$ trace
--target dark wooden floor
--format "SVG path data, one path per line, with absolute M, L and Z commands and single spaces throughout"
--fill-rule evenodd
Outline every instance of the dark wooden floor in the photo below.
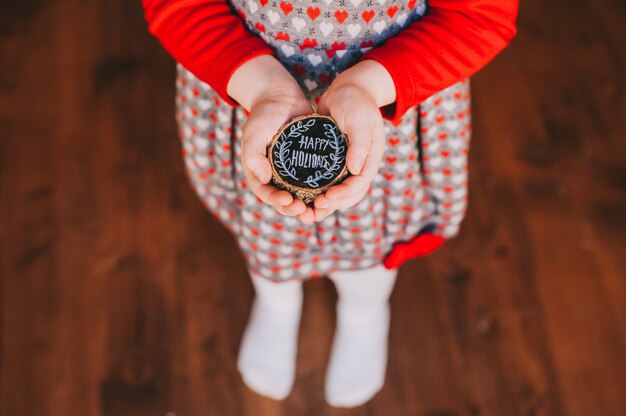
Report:
M 367 405 L 349 412 L 327 407 L 321 389 L 333 331 L 335 291 L 326 279 L 308 282 L 295 390 L 282 404 L 259 397 L 244 387 L 235 368 L 237 348 L 249 312 L 252 289 L 233 239 L 202 207 L 185 179 L 173 115 L 174 63 L 145 29 L 139 0 L 24 0 L 2 2 L 0 9 L 0 384 L 0 415 L 409 415 L 438 416 L 467 415 L 626 415 L 626 5 L 621 0 L 522 1 L 518 35 L 511 47 L 474 78 L 474 141 L 471 155 L 471 206 L 461 234 L 436 255 L 404 266 L 392 299 L 394 318 L 390 338 L 390 360 L 385 389 Z

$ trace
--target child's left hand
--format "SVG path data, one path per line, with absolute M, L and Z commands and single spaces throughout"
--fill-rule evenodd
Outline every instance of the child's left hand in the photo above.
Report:
M 346 71 L 338 76 L 325 93 L 321 96 L 317 110 L 319 114 L 331 115 L 337 123 L 339 128 L 348 135 L 349 147 L 346 158 L 348 169 L 351 174 L 347 179 L 340 184 L 329 188 L 326 192 L 315 199 L 314 206 L 315 221 L 321 221 L 338 209 L 350 208 L 362 200 L 368 191 L 369 187 L 379 168 L 384 152 L 386 143 L 383 120 L 375 96 L 365 88 L 361 86 L 350 77 L 350 72 Z

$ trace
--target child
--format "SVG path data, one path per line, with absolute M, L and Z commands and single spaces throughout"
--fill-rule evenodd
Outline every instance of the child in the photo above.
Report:
M 253 312 L 239 352 L 238 367 L 247 386 L 268 397 L 283 399 L 290 393 L 294 381 L 297 334 L 302 300 L 301 280 L 328 274 L 338 289 L 337 328 L 326 378 L 325 395 L 331 406 L 353 407 L 368 401 L 383 385 L 386 370 L 389 317 L 388 300 L 400 265 L 410 258 L 431 253 L 456 232 L 466 210 L 467 156 L 470 137 L 469 88 L 467 78 L 491 60 L 514 36 L 517 0 L 170 0 L 143 0 L 150 30 L 178 62 L 177 114 L 187 171 L 201 200 L 235 235 L 245 256 L 256 292 Z M 316 199 L 312 208 L 270 185 L 271 170 L 265 154 L 268 143 L 281 125 L 296 116 L 315 112 L 332 115 L 351 141 L 346 161 L 352 176 Z

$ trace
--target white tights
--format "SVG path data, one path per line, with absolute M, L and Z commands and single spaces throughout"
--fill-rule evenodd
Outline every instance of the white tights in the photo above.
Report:
M 387 359 L 387 341 L 390 317 L 388 300 L 395 282 L 397 271 L 378 266 L 367 270 L 334 272 L 330 277 L 336 286 L 339 297 L 337 305 L 337 324 L 325 384 L 325 396 L 329 404 L 338 407 L 354 407 L 366 402 L 381 389 L 384 382 Z M 238 368 L 246 384 L 260 394 L 279 400 L 288 396 L 294 383 L 298 331 L 302 304 L 302 282 L 291 281 L 276 283 L 260 278 L 252 278 L 256 294 L 249 323 L 243 337 L 238 360 Z

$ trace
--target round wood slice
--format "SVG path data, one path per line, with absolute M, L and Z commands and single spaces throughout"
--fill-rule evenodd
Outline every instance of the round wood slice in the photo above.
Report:
M 348 136 L 340 130 L 332 117 L 316 114 L 296 117 L 282 126 L 273 138 L 268 148 L 268 155 L 272 168 L 272 182 L 276 187 L 287 190 L 296 198 L 303 200 L 306 204 L 310 204 L 318 195 L 324 192 L 331 186 L 339 183 L 348 176 L 348 170 L 346 164 L 346 156 L 348 148 Z

